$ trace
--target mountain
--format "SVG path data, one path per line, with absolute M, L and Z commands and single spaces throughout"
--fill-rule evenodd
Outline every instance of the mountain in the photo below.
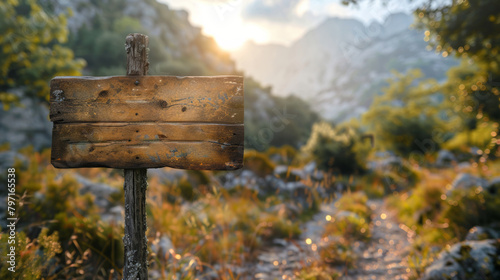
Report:
M 355 19 L 341 18 L 329 18 L 287 47 L 279 45 L 260 45 L 250 42 L 232 53 L 236 66 L 266 86 L 272 86 L 275 94 L 287 96 L 296 95 L 308 101 L 314 109 L 325 118 L 339 122 L 358 116 L 368 108 L 376 94 L 380 94 L 388 78 L 392 76 L 392 71 L 404 72 L 413 68 L 420 68 L 425 76 L 441 80 L 445 78 L 446 70 L 457 63 L 453 58 L 446 58 L 426 49 L 427 43 L 423 40 L 425 32 L 411 28 L 413 17 L 403 13 L 397 13 L 388 16 L 382 24 L 376 22 L 366 25 Z
M 82 58 L 88 63 L 83 71 L 83 75 L 101 76 L 125 74 L 126 53 L 124 46 L 126 34 L 138 32 L 149 35 L 150 63 L 149 75 L 177 75 L 181 76 L 242 74 L 236 71 L 234 63 L 229 54 L 219 48 L 213 38 L 203 35 L 200 28 L 192 25 L 189 21 L 188 12 L 181 10 L 172 10 L 166 5 L 153 0 L 40 0 L 41 5 L 51 17 L 62 13 L 67 14 L 68 40 L 66 46 L 72 50 L 77 58 Z M 319 119 L 317 115 L 304 100 L 295 97 L 283 98 L 272 95 L 269 88 L 265 88 L 245 75 L 245 143 L 247 149 L 265 150 L 271 145 L 278 146 L 289 144 L 297 147 L 307 141 L 313 123 Z M 52 123 L 48 119 L 48 104 L 24 95 L 23 89 L 15 89 L 23 107 L 14 107 L 7 111 L 0 109 L 0 144 L 8 142 L 13 151 L 31 144 L 38 150 L 51 146 Z
M 234 63 L 226 52 L 220 50 L 214 39 L 203 35 L 200 28 L 192 25 L 189 21 L 188 14 L 185 10 L 172 10 L 165 4 L 160 3 L 155 0 L 105 0 L 99 1 L 77 0 L 68 1 L 52 0 L 43 0 L 48 8 L 59 14 L 71 9 L 71 15 L 68 19 L 69 39 L 68 45 L 74 50 L 76 57 L 84 58 L 87 62 L 86 74 L 99 75 L 111 75 L 124 74 L 125 64 L 125 53 L 123 48 L 126 35 L 135 32 L 146 34 L 150 39 L 150 74 L 195 75 L 235 74 Z

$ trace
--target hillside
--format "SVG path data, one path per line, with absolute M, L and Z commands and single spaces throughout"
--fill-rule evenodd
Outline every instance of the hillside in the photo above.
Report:
M 67 45 L 74 53 L 76 58 L 82 58 L 87 62 L 82 74 L 96 76 L 125 75 L 126 56 L 124 45 L 126 34 L 137 32 L 149 35 L 150 61 L 150 75 L 177 75 L 181 76 L 238 74 L 245 76 L 245 132 L 246 148 L 263 150 L 272 145 L 280 146 L 286 144 L 298 147 L 307 140 L 312 124 L 318 117 L 305 102 L 298 98 L 282 98 L 272 95 L 269 88 L 265 88 L 245 75 L 235 70 L 234 63 L 227 52 L 221 50 L 213 39 L 202 34 L 201 29 L 192 25 L 188 19 L 188 12 L 181 10 L 173 10 L 155 0 L 115 0 L 93 1 L 79 0 L 69 1 L 44 0 L 40 2 L 49 14 L 67 14 L 67 24 L 69 32 Z M 0 143 L 9 143 L 14 150 L 32 144 L 37 150 L 50 147 L 52 126 L 48 118 L 47 103 L 25 97 L 22 89 L 17 89 L 18 94 L 24 107 L 16 107 L 6 111 L 0 111 L 0 128 L 7 133 L 0 134 Z M 273 127 L 271 123 L 274 119 L 282 120 L 283 111 L 299 121 L 294 122 L 287 120 L 282 121 Z
M 413 68 L 421 68 L 425 76 L 442 80 L 448 68 L 457 63 L 452 58 L 446 58 L 425 49 L 427 44 L 424 40 L 424 31 L 410 29 L 413 19 L 410 15 L 400 13 L 391 15 L 381 24 L 375 22 L 367 26 L 355 19 L 337 18 L 329 18 L 288 47 L 277 45 L 258 45 L 254 43 L 248 43 L 241 49 L 232 53 L 238 67 L 263 84 L 272 86 L 276 95 L 296 95 L 306 99 L 325 118 L 340 121 L 358 116 L 367 109 L 376 94 L 380 93 L 386 79 L 392 76 L 391 71 L 403 72 Z

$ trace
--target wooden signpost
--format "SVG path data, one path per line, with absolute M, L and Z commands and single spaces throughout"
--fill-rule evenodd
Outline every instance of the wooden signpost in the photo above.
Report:
M 243 123 L 244 109 L 243 78 L 239 76 L 194 77 L 148 76 L 148 37 L 141 34 L 129 34 L 126 39 L 127 63 L 127 76 L 103 77 L 56 77 L 51 82 L 50 105 L 50 118 L 53 124 L 51 163 L 58 168 L 104 167 L 125 169 L 125 231 L 124 240 L 125 254 L 124 279 L 147 279 L 147 251 L 145 202 L 147 185 L 147 168 L 167 167 L 204 170 L 234 170 L 242 167 L 243 155 L 244 127 Z

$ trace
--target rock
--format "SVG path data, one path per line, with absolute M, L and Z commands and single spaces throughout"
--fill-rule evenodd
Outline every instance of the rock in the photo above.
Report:
M 20 99 L 21 107 L 13 106 L 7 111 L 0 109 L 0 132 L 0 144 L 6 142 L 10 143 L 11 150 L 17 150 L 28 145 L 32 145 L 35 150 L 40 150 L 51 146 L 51 140 L 52 124 L 49 120 L 49 111 L 47 106 L 37 100 L 26 97 L 21 90 L 13 91 Z
M 402 158 L 396 156 L 392 156 L 379 161 L 377 162 L 376 168 L 382 171 L 397 171 L 403 168 L 404 163 L 402 159 Z
M 229 190 L 239 186 L 248 188 L 260 193 L 261 187 L 265 190 L 266 183 L 266 179 L 258 177 L 255 173 L 249 170 L 243 170 L 238 176 L 229 172 L 225 176 L 225 182 L 223 185 L 224 188 Z
M 439 256 L 425 271 L 422 280 L 461 279 L 475 280 L 492 279 L 500 279 L 500 271 L 497 264 L 500 260 L 500 242 L 496 240 L 484 240 L 482 241 L 466 241 L 455 244 L 448 250 L 442 251 Z
M 118 205 L 111 208 L 105 213 L 101 215 L 101 220 L 102 220 L 109 223 L 118 224 L 123 224 L 124 222 L 124 212 L 125 210 L 123 206 L 119 205 Z
M 348 190 L 348 185 L 346 183 L 342 182 L 336 182 L 333 184 L 333 188 L 334 192 L 340 194 Z
M 307 173 L 302 170 L 294 168 L 284 165 L 278 165 L 280 166 L 276 166 L 273 172 L 276 175 L 288 181 L 298 181 L 307 179 Z
M 314 161 L 312 161 L 310 162 L 303 167 L 303 169 L 307 174 L 311 174 L 315 172 L 317 169 L 317 163 Z
M 24 167 L 28 166 L 29 162 L 28 158 L 23 155 L 13 151 L 3 151 L 5 152 L 0 152 L 0 169 L 5 170 L 9 168 L 12 168 L 16 162 L 21 162 L 22 166 Z
M 465 162 L 461 162 L 457 164 L 457 168 L 460 170 L 472 168 L 470 167 L 472 166 L 470 162 L 463 161 Z
M 437 157 L 436 162 L 436 166 L 441 167 L 450 167 L 452 164 L 457 162 L 457 160 L 454 154 L 447 150 L 443 150 L 445 149 L 439 151 Z
M 450 193 L 454 190 L 460 189 L 463 190 L 467 190 L 474 187 L 480 187 L 485 188 L 487 185 L 487 181 L 481 178 L 465 173 L 460 173 L 451 184 L 451 188 L 447 192 Z
M 288 242 L 285 240 L 280 238 L 277 238 L 273 239 L 273 245 L 277 245 L 282 247 L 286 247 L 288 246 Z
M 282 190 L 285 189 L 286 185 L 286 183 L 281 179 L 271 175 L 267 175 L 265 178 L 265 182 L 266 182 L 264 190 L 269 194 L 274 193 L 278 190 Z
M 161 275 L 160 271 L 152 269 L 149 269 L 148 271 L 149 275 L 149 279 L 161 279 L 162 276 Z
M 89 192 L 95 196 L 95 204 L 102 208 L 108 208 L 110 205 L 108 198 L 111 194 L 119 193 L 119 190 L 108 185 L 100 183 L 96 183 L 92 182 L 86 178 L 76 173 L 72 176 L 83 186 L 80 189 L 80 194 L 90 193 Z
M 309 188 L 301 182 L 287 182 L 286 184 L 285 182 L 285 186 L 284 190 L 289 192 L 292 193 L 296 191 L 298 191 L 303 190 Z
M 159 178 L 161 182 L 168 182 L 170 183 L 178 181 L 185 176 L 186 176 L 186 171 L 184 170 L 168 168 L 151 168 L 153 169 L 148 169 L 148 176 L 151 177 L 157 177 Z
M 315 202 L 314 198 L 315 197 L 311 195 L 312 189 L 301 182 L 287 182 L 282 192 L 288 194 L 291 200 L 304 210 L 313 208 Z
M 151 249 L 153 253 L 154 253 L 160 258 L 165 260 L 166 254 L 170 254 L 170 250 L 176 251 L 175 250 L 175 248 L 172 242 L 168 236 L 164 235 L 163 235 L 158 240 L 158 238 L 153 241 L 151 245 Z
M 487 227 L 479 226 L 474 226 L 476 227 L 471 228 L 465 238 L 465 240 L 471 241 L 475 240 L 476 241 L 490 239 L 496 239 L 500 238 L 500 233 L 491 228 Z
M 286 175 L 286 174 L 288 171 L 288 166 L 284 165 L 279 165 L 277 166 L 276 166 L 274 170 L 274 174 L 279 175 L 279 176 Z
M 36 191 L 33 196 L 33 197 L 39 201 L 43 201 L 45 199 L 46 195 L 43 193 L 39 191 Z
M 337 220 L 344 218 L 351 217 L 353 217 L 355 219 L 360 219 L 359 215 L 353 212 L 349 211 L 343 211 L 345 210 L 337 212 L 335 216 Z
M 324 179 L 324 175 L 323 171 L 317 169 L 317 165 L 315 161 L 312 161 L 310 162 L 304 166 L 302 170 L 306 177 L 308 177 L 316 181 L 320 181 Z
M 474 157 L 477 157 L 478 156 L 480 152 L 479 153 L 480 149 L 477 147 L 471 147 L 469 150 L 470 154 Z

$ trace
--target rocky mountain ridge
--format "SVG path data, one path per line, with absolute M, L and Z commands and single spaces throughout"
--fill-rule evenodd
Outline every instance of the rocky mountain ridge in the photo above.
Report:
M 403 13 L 389 15 L 382 24 L 376 22 L 366 25 L 355 19 L 343 18 L 329 18 L 288 47 L 277 45 L 258 45 L 254 43 L 248 43 L 232 54 L 238 68 L 262 83 L 273 87 L 273 93 L 279 95 L 296 95 L 305 99 L 325 118 L 337 121 L 342 121 L 358 116 L 368 108 L 374 96 L 380 93 L 388 78 L 392 77 L 392 71 L 404 72 L 413 68 L 420 68 L 425 76 L 441 80 L 445 77 L 446 70 L 457 62 L 451 58 L 446 58 L 426 49 L 427 44 L 424 40 L 424 31 L 411 28 L 413 17 Z

